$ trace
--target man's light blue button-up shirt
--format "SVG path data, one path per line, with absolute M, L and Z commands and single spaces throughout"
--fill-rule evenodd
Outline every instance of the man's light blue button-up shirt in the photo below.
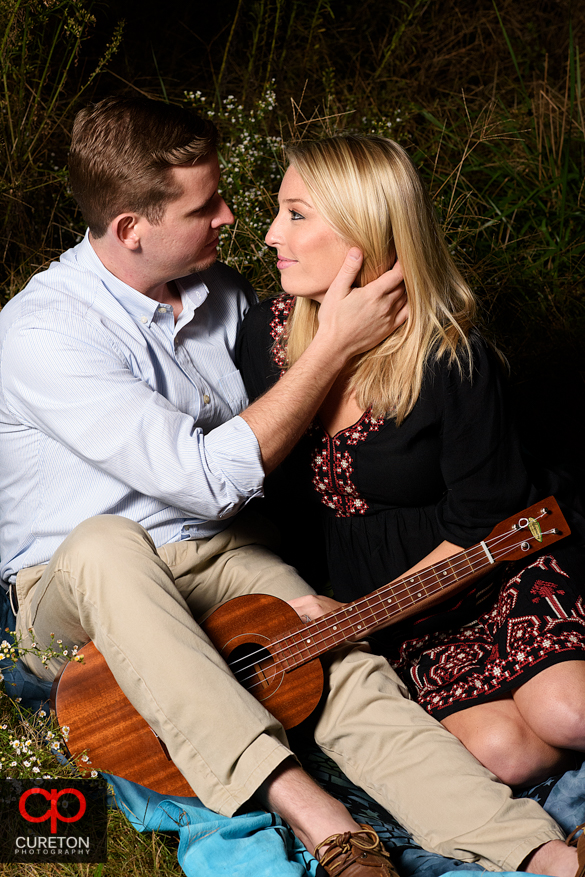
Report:
M 68 533 L 84 519 L 99 514 L 120 514 L 144 525 L 157 545 L 182 539 L 214 535 L 245 502 L 261 492 L 263 473 L 258 442 L 246 422 L 237 416 L 248 401 L 233 357 L 240 322 L 254 296 L 249 286 L 237 273 L 221 264 L 177 282 L 184 308 L 176 324 L 171 307 L 148 298 L 114 277 L 99 260 L 87 238 L 34 278 L 0 313 L 0 535 L 1 576 L 6 583 L 21 568 L 47 562 Z

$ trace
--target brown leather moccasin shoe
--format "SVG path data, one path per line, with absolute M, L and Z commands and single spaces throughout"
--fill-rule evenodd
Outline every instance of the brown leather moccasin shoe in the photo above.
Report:
M 327 847 L 320 860 L 320 864 L 330 877 L 394 877 L 398 877 L 389 855 L 383 846 L 377 834 L 370 826 L 362 824 L 361 831 L 352 833 L 348 832 L 331 836 L 318 845 L 315 851 L 316 856 L 321 847 Z
M 585 823 L 577 826 L 571 834 L 567 837 L 566 842 L 568 846 L 576 846 L 577 849 L 578 865 L 577 871 L 575 877 L 585 877 Z M 577 838 L 576 836 L 581 830 L 581 834 Z

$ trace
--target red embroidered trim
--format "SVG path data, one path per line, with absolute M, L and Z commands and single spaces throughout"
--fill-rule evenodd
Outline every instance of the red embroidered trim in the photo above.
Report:
M 322 434 L 320 444 L 312 453 L 313 485 L 319 495 L 323 504 L 335 510 L 336 517 L 348 517 L 365 514 L 369 507 L 368 503 L 358 492 L 351 478 L 354 471 L 352 456 L 349 451 L 344 449 L 344 445 L 354 446 L 367 439 L 372 432 L 376 432 L 384 425 L 384 418 L 373 418 L 369 409 L 356 424 L 338 433 L 332 438 L 320 427 Z
M 347 517 L 364 514 L 369 507 L 364 498 L 360 496 L 351 478 L 354 471 L 351 453 L 347 450 L 341 450 L 342 443 L 351 447 L 367 439 L 369 434 L 378 430 L 384 425 L 384 418 L 375 419 L 368 410 L 357 423 L 332 438 L 321 428 L 313 427 L 310 432 L 318 442 L 317 428 L 322 433 L 321 450 L 316 447 L 312 454 L 313 485 L 325 505 L 335 510 L 337 517 Z M 272 300 L 271 307 L 273 318 L 270 323 L 270 335 L 274 342 L 272 353 L 273 359 L 283 375 L 286 362 L 286 354 L 280 343 L 281 336 L 295 301 L 294 296 L 282 295 Z
M 274 316 L 270 324 L 270 335 L 274 342 L 272 353 L 273 358 L 276 364 L 281 371 L 281 377 L 284 372 L 286 363 L 286 353 L 280 342 L 283 331 L 287 320 L 293 308 L 295 298 L 292 296 L 282 295 L 273 299 L 271 305 L 271 309 Z

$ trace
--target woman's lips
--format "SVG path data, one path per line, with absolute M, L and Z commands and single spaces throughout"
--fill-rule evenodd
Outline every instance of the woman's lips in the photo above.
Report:
M 277 261 L 277 267 L 280 271 L 290 266 L 291 265 L 296 264 L 296 260 L 288 259 L 284 257 L 278 256 Z

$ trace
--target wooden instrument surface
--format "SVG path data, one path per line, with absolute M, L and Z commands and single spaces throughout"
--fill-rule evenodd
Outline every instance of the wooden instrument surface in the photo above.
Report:
M 361 599 L 303 625 L 295 611 L 285 602 L 265 594 L 238 597 L 216 609 L 202 626 L 237 678 L 287 729 L 301 723 L 317 706 L 323 689 L 323 671 L 318 657 L 342 643 L 357 639 L 428 608 L 454 594 L 498 563 L 525 558 L 571 533 L 554 497 L 550 497 L 497 525 L 486 540 L 427 569 L 396 580 Z M 54 686 L 54 704 L 60 726 L 68 726 L 68 747 L 82 773 L 95 769 L 121 776 L 164 794 L 188 796 L 195 794 L 170 759 L 163 743 L 122 693 L 102 656 L 91 643 L 83 647 L 84 663 L 68 663 Z M 91 764 L 82 760 L 83 752 L 88 754 Z

